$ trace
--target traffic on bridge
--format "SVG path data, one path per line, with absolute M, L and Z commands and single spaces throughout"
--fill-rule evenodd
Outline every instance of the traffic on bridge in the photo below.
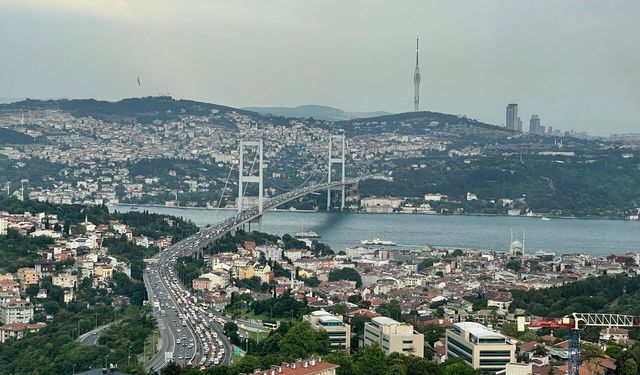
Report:
M 219 364 L 229 365 L 232 361 L 233 347 L 222 331 L 223 319 L 214 316 L 197 296 L 191 294 L 176 276 L 176 262 L 178 257 L 191 255 L 202 250 L 211 243 L 241 226 L 260 218 L 266 211 L 315 191 L 330 189 L 339 186 L 352 185 L 364 180 L 382 178 L 378 176 L 371 175 L 358 178 L 344 179 L 334 182 L 320 182 L 285 193 L 272 198 L 261 200 L 259 205 L 248 208 L 214 226 L 204 228 L 197 233 L 172 245 L 149 261 L 144 274 L 149 300 L 152 304 L 161 335 L 158 351 L 146 365 L 147 369 L 158 370 L 171 361 L 203 368 Z M 238 185 L 242 194 L 242 184 Z

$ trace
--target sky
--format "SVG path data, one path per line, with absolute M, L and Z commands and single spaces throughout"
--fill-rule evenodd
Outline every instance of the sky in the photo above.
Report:
M 498 125 L 504 125 L 506 103 L 515 102 L 526 130 L 532 114 L 539 114 L 543 125 L 566 130 L 573 129 L 600 135 L 640 130 L 640 0 L 595 1 L 591 0 L 409 0 L 403 1 L 357 0 L 0 0 L 0 98 L 93 98 L 109 100 L 163 94 L 233 106 L 295 106 L 305 104 L 329 105 L 349 111 L 374 111 L 405 112 L 413 110 L 413 80 L 416 35 L 420 35 L 421 109 L 467 116 Z

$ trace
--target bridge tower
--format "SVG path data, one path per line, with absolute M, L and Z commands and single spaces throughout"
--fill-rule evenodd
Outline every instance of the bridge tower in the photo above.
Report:
M 340 181 L 341 185 L 333 187 L 329 186 L 327 190 L 327 211 L 330 211 L 331 201 L 331 190 L 337 190 L 341 191 L 341 202 L 340 209 L 344 211 L 345 203 L 345 169 L 346 165 L 345 161 L 346 157 L 346 142 L 344 134 L 338 135 L 329 134 L 329 148 L 328 171 L 328 183 L 338 182 L 333 180 L 332 168 L 334 164 L 341 164 L 341 177 Z M 336 153 L 334 156 L 334 149 L 335 148 Z
M 240 141 L 239 156 L 239 171 L 238 194 L 238 198 L 237 207 L 238 213 L 242 212 L 243 208 L 245 193 L 244 185 L 251 183 L 258 184 L 258 211 L 260 215 L 257 220 L 257 221 L 260 226 L 263 212 L 263 190 L 263 140 L 261 139 L 257 141 L 245 141 L 241 139 Z M 254 150 L 256 154 L 248 174 L 245 174 L 245 169 L 244 165 L 245 149 L 248 151 Z M 256 161 L 256 157 L 258 162 L 257 175 L 253 170 L 253 165 Z M 250 229 L 250 222 L 249 224 L 249 231 Z

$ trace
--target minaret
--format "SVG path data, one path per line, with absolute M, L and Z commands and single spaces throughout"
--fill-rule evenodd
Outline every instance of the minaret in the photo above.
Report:
M 419 59 L 419 40 L 417 36 L 416 41 L 416 65 L 414 75 L 414 111 L 419 111 L 419 90 L 420 82 Z

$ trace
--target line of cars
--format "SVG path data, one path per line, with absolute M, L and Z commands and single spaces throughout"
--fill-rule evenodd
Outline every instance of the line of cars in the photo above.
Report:
M 259 215 L 259 207 L 252 207 L 223 221 L 217 225 L 203 229 L 199 232 L 172 245 L 163 253 L 159 254 L 160 267 L 157 274 L 161 275 L 162 281 L 177 304 L 175 317 L 172 321 L 176 333 L 176 345 L 184 346 L 184 360 L 187 361 L 187 354 L 193 350 L 193 354 L 189 356 L 188 364 L 194 365 L 197 358 L 197 349 L 198 343 L 194 342 L 195 337 L 199 341 L 199 345 L 202 349 L 201 356 L 197 364 L 202 368 L 221 363 L 231 364 L 231 346 L 227 338 L 223 336 L 221 331 L 216 333 L 215 323 L 224 324 L 224 320 L 220 321 L 198 304 L 198 299 L 187 291 L 177 278 L 175 274 L 176 262 L 178 256 L 190 255 L 245 222 Z M 324 184 L 316 184 L 300 190 L 288 192 L 271 199 L 266 199 L 264 203 L 267 207 L 276 206 L 299 195 L 320 189 Z M 160 312 L 161 317 L 166 317 L 166 310 L 172 307 L 165 299 L 165 305 Z M 194 337 L 188 338 L 183 329 L 193 333 Z M 346 184 L 357 182 L 358 179 L 345 181 Z M 182 360 L 183 355 L 179 355 L 177 359 Z
M 223 343 L 222 339 L 211 327 L 214 321 L 213 314 L 207 312 L 199 303 L 198 298 L 183 288 L 176 277 L 173 265 L 177 259 L 175 255 L 169 259 L 161 273 L 162 282 L 168 287 L 169 292 L 176 303 L 178 312 L 177 316 L 170 322 L 178 333 L 176 340 L 176 345 L 181 345 L 186 348 L 194 348 L 196 344 L 193 338 L 188 338 L 185 331 L 189 329 L 194 332 L 195 336 L 199 341 L 199 346 L 202 350 L 200 360 L 196 364 L 194 355 L 187 364 L 200 366 L 204 368 L 221 363 L 226 352 Z

